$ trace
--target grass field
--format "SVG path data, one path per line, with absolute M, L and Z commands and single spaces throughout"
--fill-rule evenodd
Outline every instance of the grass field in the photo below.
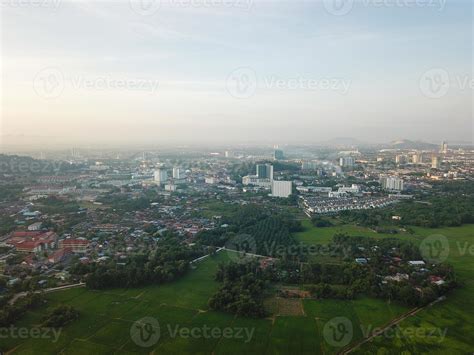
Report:
M 341 233 L 353 236 L 364 236 L 376 238 L 393 237 L 404 239 L 409 239 L 413 238 L 413 234 L 405 233 L 391 234 L 377 233 L 367 228 L 353 225 L 348 225 L 342 224 L 329 227 L 321 227 L 323 228 L 314 227 L 309 219 L 304 219 L 302 223 L 304 230 L 298 233 L 295 233 L 295 238 L 302 243 L 311 244 L 328 244 L 331 240 L 334 234 Z
M 181 354 L 189 353 L 196 354 L 334 354 L 341 348 L 329 344 L 325 335 L 328 321 L 336 317 L 343 317 L 349 321 L 353 329 L 352 342 L 362 338 L 365 328 L 385 325 L 392 319 L 408 311 L 406 307 L 376 299 L 362 298 L 351 301 L 326 300 L 322 301 L 306 300 L 294 305 L 276 304 L 281 315 L 266 319 L 247 319 L 208 310 L 207 301 L 220 285 L 213 280 L 218 263 L 229 259 L 225 253 L 219 253 L 216 257 L 205 260 L 183 278 L 173 283 L 137 289 L 116 289 L 104 291 L 93 291 L 85 289 L 72 289 L 47 295 L 48 303 L 43 308 L 28 313 L 16 326 L 30 328 L 39 325 L 44 314 L 61 303 L 72 305 L 81 312 L 80 319 L 64 327 L 56 343 L 50 339 L 24 339 L 0 338 L 0 349 L 19 354 L 121 354 L 136 353 Z M 450 242 L 451 250 L 449 261 L 453 263 L 459 276 L 466 283 L 465 287 L 450 294 L 447 300 L 432 307 L 403 322 L 402 326 L 406 328 L 421 327 L 448 327 L 445 340 L 440 344 L 435 338 L 410 337 L 399 339 L 380 338 L 357 349 L 357 353 L 441 353 L 459 354 L 473 351 L 474 311 L 474 292 L 472 280 L 473 255 L 462 253 L 463 243 L 473 243 L 473 226 L 432 230 L 415 227 L 415 235 L 395 235 L 419 242 L 426 236 L 434 233 L 446 235 Z M 144 317 L 154 317 L 160 322 L 160 339 L 150 347 L 139 346 L 131 339 L 130 330 L 134 322 Z M 305 221 L 306 230 L 298 235 L 298 239 L 313 243 L 327 243 L 336 230 L 343 228 L 348 234 L 385 237 L 356 227 L 346 226 L 314 229 Z M 202 329 L 206 327 L 215 328 L 221 333 L 211 337 L 183 335 L 174 333 L 176 329 Z M 236 330 L 244 328 L 252 337 L 229 336 L 223 333 L 224 329 Z M 299 304 L 303 307 L 301 313 L 292 315 Z

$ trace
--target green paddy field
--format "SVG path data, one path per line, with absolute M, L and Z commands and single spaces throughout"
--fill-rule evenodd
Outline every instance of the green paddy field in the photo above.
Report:
M 130 353 L 189 354 L 335 354 L 343 348 L 328 343 L 324 330 L 327 322 L 335 317 L 344 317 L 350 321 L 353 329 L 350 339 L 352 345 L 363 337 L 364 329 L 382 326 L 410 310 L 404 306 L 375 299 L 361 298 L 351 301 L 322 300 L 302 300 L 300 311 L 294 315 L 275 315 L 267 319 L 246 319 L 208 310 L 207 302 L 220 285 L 213 280 L 218 263 L 228 259 L 228 255 L 224 252 L 205 260 L 181 279 L 170 284 L 136 289 L 118 289 L 103 291 L 93 291 L 81 288 L 47 294 L 47 305 L 33 312 L 29 312 L 16 326 L 30 328 L 40 324 L 43 315 L 61 303 L 72 305 L 81 312 L 80 318 L 63 328 L 58 339 L 15 339 L 1 336 L 0 349 L 11 354 L 125 354 Z M 452 263 L 465 286 L 449 295 L 448 299 L 402 322 L 402 328 L 434 328 L 447 329 L 445 338 L 412 336 L 376 339 L 353 350 L 359 354 L 418 354 L 422 353 L 441 354 L 465 354 L 474 351 L 474 284 L 472 278 L 474 268 L 473 255 L 463 249 L 466 244 L 474 244 L 474 225 L 456 228 L 430 229 L 414 228 L 415 235 L 396 235 L 419 242 L 430 234 L 443 234 L 450 240 L 451 253 L 448 260 Z M 303 243 L 327 243 L 335 232 L 342 230 L 350 235 L 384 236 L 355 226 L 340 226 L 328 228 L 315 228 L 305 221 L 305 230 L 296 236 Z M 159 323 L 159 340 L 149 346 L 138 345 L 131 339 L 130 330 L 134 322 L 144 317 L 154 317 Z M 180 336 L 173 333 L 173 329 L 202 329 L 205 327 L 223 329 L 246 329 L 252 337 L 215 336 L 208 338 L 201 336 Z

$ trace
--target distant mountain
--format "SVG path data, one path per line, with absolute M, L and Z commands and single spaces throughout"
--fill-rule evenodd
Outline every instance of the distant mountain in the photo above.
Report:
M 400 139 L 402 140 L 397 140 L 390 143 L 390 147 L 397 149 L 416 149 L 421 150 L 425 149 L 427 150 L 431 149 L 435 149 L 439 146 L 438 145 L 421 141 L 415 141 L 404 139 Z
M 348 147 L 362 145 L 366 144 L 362 142 L 361 141 L 354 138 L 348 137 L 337 137 L 324 142 L 326 145 L 333 146 L 341 146 Z

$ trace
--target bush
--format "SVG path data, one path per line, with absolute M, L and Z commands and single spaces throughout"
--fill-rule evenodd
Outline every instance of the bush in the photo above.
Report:
M 54 327 L 56 328 L 64 326 L 69 323 L 75 320 L 79 317 L 79 312 L 71 306 L 63 305 L 56 307 L 53 311 L 43 318 L 44 320 L 44 326 L 50 327 Z

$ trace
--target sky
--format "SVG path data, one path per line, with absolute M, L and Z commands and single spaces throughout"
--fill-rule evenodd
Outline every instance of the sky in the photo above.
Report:
M 1 70 L 2 78 L 0 134 L 4 142 L 30 142 L 78 144 L 103 142 L 120 144 L 177 143 L 319 143 L 335 137 L 353 137 L 366 142 L 385 142 L 402 138 L 435 142 L 443 140 L 473 142 L 473 57 L 473 6 L 470 0 L 326 0 L 322 1 L 200 0 L 125 0 L 103 1 L 43 0 L 1 0 Z

